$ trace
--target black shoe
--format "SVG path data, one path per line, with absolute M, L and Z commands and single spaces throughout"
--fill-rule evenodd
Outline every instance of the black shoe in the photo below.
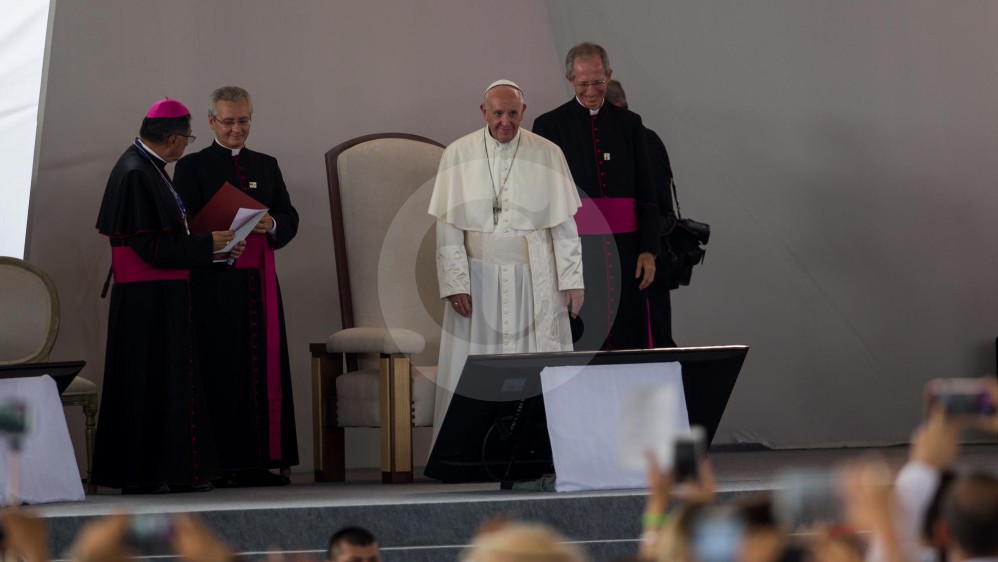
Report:
M 156 483 L 152 484 L 134 485 L 122 487 L 122 495 L 135 495 L 158 494 L 166 494 L 171 492 L 170 486 L 165 483 Z
M 232 472 L 227 474 L 237 485 L 233 487 L 254 487 L 277 486 L 284 486 L 290 484 L 290 479 L 279 474 L 275 474 L 265 469 L 251 469 Z
M 236 488 L 241 487 L 240 483 L 238 482 L 233 473 L 226 472 L 219 478 L 211 481 L 215 488 Z
M 204 482 L 205 483 L 193 484 L 173 484 L 169 486 L 171 493 L 196 493 L 212 491 L 214 487 L 212 483 Z

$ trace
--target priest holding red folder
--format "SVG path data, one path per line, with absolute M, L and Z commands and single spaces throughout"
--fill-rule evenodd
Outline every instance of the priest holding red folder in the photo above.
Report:
M 208 123 L 215 136 L 210 146 L 177 162 L 174 186 L 193 218 L 192 231 L 213 227 L 211 219 L 198 213 L 220 207 L 267 209 L 246 240 L 246 250 L 236 261 L 191 273 L 191 285 L 194 319 L 198 341 L 198 364 L 204 379 L 205 392 L 223 477 L 215 481 L 216 487 L 285 485 L 289 479 L 270 470 L 289 467 L 299 463 L 284 319 L 275 266 L 274 251 L 287 245 L 297 234 L 299 216 L 291 201 L 276 158 L 245 148 L 252 121 L 252 101 L 246 89 L 231 86 L 219 88 L 210 94 Z

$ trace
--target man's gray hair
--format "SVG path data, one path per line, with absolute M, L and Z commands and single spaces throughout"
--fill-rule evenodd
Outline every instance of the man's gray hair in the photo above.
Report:
M 627 109 L 628 105 L 625 92 L 619 81 L 615 80 L 608 80 L 605 96 L 607 101 L 616 106 Z
M 594 56 L 599 56 L 605 72 L 610 72 L 609 61 L 607 51 L 601 46 L 597 44 L 589 42 L 584 42 L 575 46 L 570 49 L 566 58 L 566 77 L 570 80 L 575 80 L 574 69 L 574 61 L 578 58 Z
M 216 105 L 218 101 L 235 102 L 240 102 L 244 101 L 248 102 L 250 115 L 254 112 L 252 102 L 249 92 L 243 88 L 236 86 L 225 86 L 216 89 L 209 95 L 209 114 L 213 117 L 217 117 L 217 110 Z

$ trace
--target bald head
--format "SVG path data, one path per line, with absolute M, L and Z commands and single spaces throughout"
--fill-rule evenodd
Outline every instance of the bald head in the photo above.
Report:
M 470 550 L 463 554 L 461 561 L 488 562 L 587 562 L 587 557 L 577 545 L 568 542 L 566 538 L 549 528 L 541 525 L 521 523 L 512 523 L 486 534 L 479 536 L 474 542 Z

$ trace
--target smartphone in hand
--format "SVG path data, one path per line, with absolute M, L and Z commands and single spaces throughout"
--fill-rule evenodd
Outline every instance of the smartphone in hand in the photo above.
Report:
M 706 435 L 704 429 L 699 426 L 692 426 L 689 433 L 677 434 L 674 443 L 674 480 L 678 483 L 689 480 L 695 481 L 699 479 L 699 465 L 706 455 Z
M 937 378 L 929 381 L 925 386 L 926 407 L 927 411 L 938 405 L 943 407 L 948 416 L 959 416 L 994 415 L 996 411 L 996 406 L 986 385 L 986 378 Z

